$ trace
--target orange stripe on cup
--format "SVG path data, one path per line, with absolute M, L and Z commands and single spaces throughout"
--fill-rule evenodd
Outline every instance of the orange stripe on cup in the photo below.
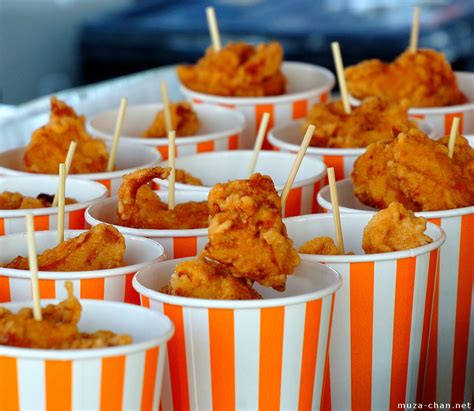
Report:
M 11 411 L 15 411 L 19 410 L 19 395 L 18 384 L 17 361 L 15 358 L 0 356 L 0 410 Z
M 45 299 L 55 299 L 56 297 L 56 291 L 55 286 L 56 280 L 50 280 L 40 279 L 39 282 L 39 286 L 40 298 Z
M 0 276 L 0 302 L 10 302 L 11 300 L 10 286 L 10 282 L 9 277 L 4 276 Z
M 457 293 L 456 316 L 454 339 L 454 348 L 451 404 L 462 404 L 464 401 L 464 393 L 469 337 L 470 318 L 472 299 L 472 295 L 474 275 L 474 254 L 473 250 L 474 234 L 474 214 L 470 214 L 461 217 L 460 249 Z
M 34 216 L 34 225 L 35 231 L 49 230 L 49 216 L 47 215 L 43 215 L 45 216 Z
M 328 336 L 325 359 L 325 368 L 323 380 L 322 392 L 321 405 L 321 409 L 325 411 L 332 411 L 331 387 L 330 370 L 330 358 L 329 352 L 331 337 L 332 325 L 334 309 L 335 301 L 335 295 L 333 294 L 331 298 L 331 308 L 329 325 Z
M 104 300 L 105 278 L 92 278 L 90 279 L 84 279 L 80 280 L 80 298 L 89 299 L 95 299 Z
M 150 301 L 149 297 L 147 297 L 143 295 L 141 295 L 141 304 L 143 307 L 150 308 Z
M 419 119 L 425 119 L 425 115 L 421 114 L 410 114 L 410 118 L 411 117 Z
M 168 146 L 158 146 L 156 147 L 157 151 L 161 154 L 163 160 L 167 160 L 169 156 L 168 150 Z
M 190 410 L 190 405 L 188 381 L 188 375 L 186 357 L 186 343 L 184 330 L 183 307 L 164 304 L 164 314 L 170 318 L 175 326 L 175 334 L 168 343 L 168 355 L 170 371 L 172 397 L 174 409 L 182 411 Z
M 410 345 L 411 326 L 413 306 L 414 288 L 416 269 L 416 257 L 398 259 L 397 264 L 395 292 L 394 313 L 391 372 L 390 409 L 397 409 L 398 405 L 405 402 L 408 373 L 408 364 Z
M 462 112 L 446 114 L 444 114 L 444 133 L 445 135 L 449 135 L 454 117 L 459 117 L 460 119 L 459 130 L 459 134 L 462 134 L 463 130 L 464 120 L 464 115 Z
M 0 218 L 0 236 L 6 235 L 5 234 L 5 222 L 4 218 Z
M 197 256 L 197 237 L 173 237 L 173 243 L 174 257 L 175 259 L 180 258 L 193 256 Z
M 202 142 L 197 144 L 197 152 L 200 153 L 207 152 L 211 152 L 215 151 L 215 146 L 214 141 L 205 141 L 207 142 Z
M 235 150 L 238 148 L 239 136 L 240 135 L 236 134 L 231 136 L 230 136 L 228 140 L 228 149 L 231 150 Z
M 274 106 L 271 104 L 267 104 L 265 105 L 259 105 L 255 106 L 255 136 L 258 131 L 259 126 L 264 113 L 267 112 L 269 113 L 270 117 L 267 129 L 267 134 L 270 129 L 272 129 L 274 125 Z M 268 140 L 266 135 L 261 149 L 267 150 L 271 150 L 272 147 Z
M 321 186 L 321 181 L 317 181 L 313 186 L 312 203 L 312 212 L 313 214 L 321 212 L 320 211 L 319 204 L 318 205 L 317 199 L 317 195 L 320 190 Z
M 97 180 L 97 181 L 106 187 L 109 193 L 110 196 L 111 192 L 111 180 L 109 179 L 105 179 L 103 180 Z
M 324 103 L 328 101 L 329 97 L 329 91 L 325 92 L 320 95 L 319 101 L 322 103 Z
M 281 381 L 283 349 L 284 317 L 285 312 L 284 307 L 273 307 L 271 308 L 262 308 L 260 311 L 261 315 L 260 320 L 260 353 L 259 376 L 259 410 L 265 411 L 280 410 Z
M 293 102 L 292 105 L 292 119 L 299 119 L 305 117 L 307 113 L 308 107 L 308 100 L 304 99 L 306 100 L 301 100 Z
M 326 165 L 328 168 L 332 167 L 334 168 L 336 181 L 338 181 L 344 179 L 344 157 L 342 156 L 323 156 L 323 160 Z M 327 178 L 326 176 L 326 180 L 327 182 Z
M 109 411 L 122 410 L 122 404 L 125 369 L 125 356 L 116 356 L 114 357 L 107 357 L 102 359 L 101 387 L 100 396 L 100 409 Z
M 45 366 L 46 410 L 68 410 L 72 409 L 72 365 L 71 361 L 45 360 Z
M 128 273 L 130 274 L 126 274 L 125 283 L 125 289 L 124 302 L 132 304 L 140 305 L 140 297 L 137 291 L 134 289 L 132 284 L 135 273 Z
M 159 347 L 155 347 L 146 351 L 145 364 L 143 379 L 143 386 L 141 402 L 141 411 L 151 411 L 153 407 L 154 394 L 157 369 L 158 358 L 159 352 Z
M 373 332 L 374 266 L 373 262 L 350 263 L 350 333 L 351 355 L 351 388 L 352 396 L 351 400 L 352 410 L 357 411 L 359 410 L 364 411 L 371 409 L 372 374 L 372 348 Z
M 81 210 L 77 210 L 69 212 L 69 229 L 84 229 L 85 227 L 85 210 L 83 209 Z
M 288 195 L 287 200 L 285 205 L 284 216 L 289 217 L 301 215 L 302 193 L 302 188 L 300 187 L 291 189 Z
M 313 397 L 313 391 L 315 375 L 317 351 L 318 351 L 320 325 L 322 305 L 322 299 L 319 299 L 306 303 L 306 309 L 302 355 L 300 382 L 298 409 L 302 411 L 311 409 Z
M 222 411 L 235 409 L 235 378 L 234 355 L 234 311 L 230 309 L 208 309 L 209 323 L 209 331 L 211 374 L 212 394 L 213 411 Z

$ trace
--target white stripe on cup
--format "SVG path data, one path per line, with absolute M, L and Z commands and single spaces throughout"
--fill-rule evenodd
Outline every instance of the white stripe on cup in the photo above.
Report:
M 153 406 L 152 410 L 158 410 L 159 408 L 161 390 L 160 389 L 162 386 L 164 377 L 163 368 L 164 370 L 165 359 L 167 359 L 167 347 L 166 343 L 159 346 L 159 354 L 157 357 L 157 367 L 155 383 L 154 391 Z M 171 408 L 163 408 L 167 410 L 172 410 L 172 406 Z
M 104 280 L 104 299 L 110 301 L 116 301 L 123 302 L 125 297 L 125 283 L 126 275 L 117 275 L 119 276 L 106 277 Z
M 471 307 L 470 319 L 468 343 L 467 362 L 465 382 L 464 398 L 464 402 L 472 401 L 473 392 L 474 386 L 474 341 L 474 288 L 472 288 Z
M 96 359 L 92 359 L 76 361 L 72 362 L 72 409 L 85 410 L 100 409 L 101 370 L 102 366 L 100 357 Z
M 142 391 L 144 382 L 145 351 L 139 352 L 127 355 L 125 359 L 125 370 L 123 392 L 123 401 L 122 406 L 124 410 L 135 410 L 140 408 L 141 404 Z
M 161 400 L 162 402 L 163 410 L 168 410 L 173 411 L 173 402 L 171 384 L 170 369 L 169 364 L 168 353 L 167 353 L 164 360 L 164 375 L 163 380 Z M 162 355 L 160 350 L 160 356 Z
M 17 363 L 18 383 L 19 396 L 20 400 L 19 404 L 21 409 L 27 410 L 44 409 L 46 408 L 45 388 L 45 364 L 43 360 L 25 359 L 18 359 Z
M 32 299 L 30 281 L 29 279 L 15 278 L 9 277 L 10 287 L 10 293 L 12 301 L 28 301 Z

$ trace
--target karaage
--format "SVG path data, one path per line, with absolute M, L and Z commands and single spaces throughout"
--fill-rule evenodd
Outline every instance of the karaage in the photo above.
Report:
M 458 87 L 455 75 L 450 65 L 443 54 L 430 49 L 420 49 L 415 54 L 408 50 L 403 53 L 393 62 L 388 64 L 376 59 L 364 61 L 354 66 L 348 67 L 345 71 L 349 93 L 355 97 L 361 99 L 371 96 L 385 97 L 399 102 L 408 99 L 410 107 L 439 107 L 465 103 L 467 99 Z
M 304 243 L 298 250 L 299 253 L 306 254 L 329 255 L 338 255 L 340 254 L 338 249 L 332 238 L 328 237 L 316 237 Z
M 255 46 L 241 42 L 236 43 L 230 43 L 217 52 L 213 48 L 209 48 L 204 56 L 194 65 L 178 65 L 177 73 L 180 81 L 189 89 L 207 94 L 231 97 L 255 97 L 285 94 L 286 78 L 280 69 L 283 59 L 283 50 L 280 44 L 276 42 Z
M 147 183 L 155 178 L 166 179 L 169 175 L 170 169 L 158 167 L 141 169 L 124 176 L 118 194 L 117 223 L 124 226 L 137 228 L 160 229 L 187 229 L 204 228 L 208 226 L 208 206 L 206 201 L 198 202 L 189 202 L 177 204 L 173 210 L 168 210 L 167 204 L 161 201 L 159 197 L 151 188 Z
M 122 234 L 113 226 L 106 224 L 100 224 L 93 227 L 88 231 L 83 233 L 77 237 L 66 240 L 57 246 L 53 248 L 46 250 L 38 256 L 38 267 L 40 271 L 63 271 L 67 272 L 76 271 L 85 271 L 109 269 L 120 267 L 125 265 L 124 257 L 125 253 L 125 240 Z M 2 267 L 23 270 L 29 270 L 29 265 L 28 258 L 19 256 L 14 259 Z
M 175 182 L 190 185 L 201 186 L 203 185 L 202 180 L 185 171 L 185 170 L 180 169 L 176 169 L 175 174 Z
M 36 198 L 27 196 L 23 196 L 22 193 L 5 191 L 0 194 L 0 210 L 30 209 L 39 208 L 44 208 L 51 207 L 54 199 L 54 195 L 45 194 L 43 193 L 39 194 Z M 65 198 L 65 205 L 77 203 L 76 199 L 69 198 Z
M 24 164 L 27 171 L 34 173 L 57 174 L 59 164 L 65 161 L 70 142 L 75 140 L 77 147 L 71 164 L 70 173 L 77 174 L 103 172 L 107 169 L 108 153 L 104 142 L 89 135 L 86 130 L 84 116 L 78 116 L 70 106 L 52 96 L 51 101 L 51 114 L 49 123 L 34 131 L 24 154 Z

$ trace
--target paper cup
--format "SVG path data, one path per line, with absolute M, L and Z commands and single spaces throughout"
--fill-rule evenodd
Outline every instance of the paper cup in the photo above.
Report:
M 115 194 L 120 186 L 123 176 L 134 171 L 139 168 L 144 168 L 156 166 L 161 159 L 161 155 L 155 150 L 151 148 L 134 144 L 124 144 L 120 143 L 117 152 L 116 162 L 117 170 L 110 172 L 93 173 L 85 174 L 70 174 L 67 179 L 78 179 L 93 180 L 101 183 L 106 186 L 111 195 Z M 2 152 L 0 154 L 0 175 L 17 176 L 15 175 L 42 176 L 51 176 L 47 174 L 28 173 L 24 167 L 23 158 L 25 147 L 21 147 Z M 109 150 L 110 152 L 110 145 L 108 145 Z
M 231 180 L 248 178 L 248 167 L 253 151 L 238 150 L 215 153 L 205 153 L 176 159 L 176 168 L 184 170 L 203 180 L 203 186 L 196 186 L 176 183 L 176 190 L 193 190 L 209 192 L 213 185 Z M 284 217 L 313 213 L 318 211 L 316 195 L 323 183 L 326 175 L 326 168 L 323 162 L 315 158 L 305 157 L 302 162 L 295 180 L 289 194 L 284 212 Z M 276 190 L 281 193 L 285 184 L 291 168 L 295 159 L 295 155 L 291 153 L 281 153 L 265 151 L 260 151 L 255 171 L 271 177 L 274 181 Z M 168 186 L 168 180 L 153 180 L 166 190 Z M 162 166 L 167 166 L 168 162 L 163 162 Z
M 93 181 L 80 180 L 76 179 L 68 179 L 66 185 L 66 197 L 74 198 L 78 203 L 65 205 L 65 223 L 64 225 L 66 229 L 85 229 L 85 220 L 84 216 L 86 208 L 98 200 L 105 198 L 107 195 L 107 190 L 103 185 Z M 0 210 L 0 236 L 26 231 L 25 215 L 29 214 L 34 214 L 35 231 L 47 230 L 52 229 L 57 227 L 57 221 L 58 207 L 51 207 L 47 208 L 26 209 L 8 210 Z M 58 177 L 54 176 L 36 176 L 19 177 L 0 177 L 0 193 L 5 191 L 18 192 L 26 196 L 35 197 L 40 193 L 55 194 L 58 187 Z
M 0 398 L 0 410 L 29 410 L 38 409 L 65 410 L 122 409 L 136 410 L 158 409 L 163 375 L 163 369 L 167 348 L 166 344 L 174 332 L 173 324 L 169 319 L 159 313 L 136 306 L 111 302 L 87 300 L 81 300 L 82 316 L 78 325 L 80 330 L 91 332 L 101 329 L 111 330 L 117 333 L 131 335 L 134 342 L 128 345 L 114 347 L 76 350 L 56 350 L 34 349 L 0 346 L 0 379 L 2 383 L 2 394 Z M 28 301 L 1 305 L 11 310 L 16 311 L 25 306 L 32 306 Z M 57 304 L 58 300 L 43 300 L 42 306 L 52 303 Z
M 140 293 L 142 305 L 159 311 L 170 317 L 176 328 L 175 336 L 169 343 L 168 361 L 165 365 L 162 399 L 162 409 L 167 410 L 200 409 L 206 410 L 303 409 L 320 410 L 323 377 L 325 369 L 334 293 L 341 285 L 340 275 L 329 268 L 315 263 L 303 262 L 292 276 L 288 277 L 287 290 L 283 293 L 261 287 L 255 287 L 264 296 L 264 300 L 231 301 L 194 299 L 167 295 L 156 291 L 168 283 L 175 266 L 181 259 L 155 264 L 139 272 L 134 279 L 134 287 Z
M 366 148 L 335 148 L 313 147 L 309 146 L 307 150 L 306 155 L 314 156 L 324 162 L 328 168 L 334 167 L 336 180 L 340 180 L 350 176 L 355 160 L 365 152 Z M 275 151 L 297 153 L 301 143 L 301 137 L 303 120 L 297 120 L 278 127 L 273 128 L 268 135 L 268 139 L 270 143 Z M 438 137 L 435 129 L 429 122 L 422 120 L 416 120 L 420 129 L 431 138 Z
M 150 229 L 140 229 L 121 226 L 116 224 L 117 202 L 117 196 L 113 197 L 97 203 L 87 209 L 86 214 L 86 222 L 92 226 L 102 223 L 106 223 L 111 224 L 124 234 L 145 237 L 152 239 L 160 243 L 164 248 L 167 258 L 177 258 L 197 256 L 207 243 L 208 239 L 208 228 L 194 229 L 180 229 L 172 230 Z M 176 204 L 191 201 L 207 201 L 208 192 L 203 191 L 175 191 L 175 198 Z M 159 191 L 158 193 L 162 201 L 168 202 L 168 193 L 164 191 Z
M 457 209 L 414 213 L 442 227 L 446 233 L 447 241 L 440 250 L 439 273 L 439 281 L 436 285 L 427 362 L 423 402 L 428 403 L 435 401 L 445 403 L 457 404 L 470 401 L 473 394 L 474 352 L 474 306 L 472 290 L 472 281 L 474 262 L 473 244 L 474 240 L 474 206 Z M 363 211 L 375 213 L 375 209 L 366 206 L 360 207 L 360 203 L 353 193 L 353 188 L 351 179 L 336 182 L 341 212 L 358 212 Z M 318 196 L 318 200 L 323 209 L 332 210 L 328 189 L 323 189 Z M 421 403 L 422 393 L 420 386 L 417 401 Z
M 459 133 L 474 133 L 474 73 L 470 72 L 455 72 L 459 89 L 467 96 L 468 102 L 463 104 L 440 107 L 418 108 L 411 108 L 408 115 L 426 120 L 432 123 L 436 129 L 444 135 L 450 135 L 452 121 L 454 117 L 460 117 L 461 121 L 459 127 Z M 360 100 L 350 97 L 351 103 L 356 105 L 360 104 Z
M 201 126 L 196 135 L 176 138 L 176 155 L 180 156 L 212 151 L 220 151 L 237 149 L 240 135 L 245 125 L 245 118 L 240 112 L 212 105 L 202 104 L 193 104 L 193 110 L 197 113 Z M 144 145 L 152 147 L 160 152 L 165 161 L 168 157 L 168 138 L 147 138 L 141 137 L 142 132 L 152 123 L 158 111 L 162 110 L 162 104 L 149 104 L 128 107 L 122 130 L 121 142 Z M 112 111 L 104 112 L 92 118 L 88 123 L 88 127 L 93 135 L 96 135 L 106 140 L 112 140 L 117 116 L 117 109 Z
M 91 271 L 69 272 L 55 272 L 39 271 L 39 278 L 40 298 L 51 299 L 64 298 L 68 295 L 63 285 L 67 281 L 72 281 L 77 296 L 82 299 L 91 299 L 117 301 L 138 304 L 138 296 L 132 287 L 132 278 L 137 271 L 153 262 L 160 261 L 165 259 L 163 247 L 154 241 L 141 237 L 125 235 L 126 248 L 125 259 L 127 265 L 119 268 Z M 0 302 L 31 301 L 31 273 L 27 270 L 12 269 L 0 267 Z M 27 256 L 28 252 L 26 233 L 0 237 L 0 265 L 7 263 L 18 255 Z M 43 231 L 35 233 L 38 253 L 57 245 L 57 231 Z M 65 239 L 78 236 L 85 231 L 73 230 L 65 231 Z
M 246 119 L 246 123 L 240 146 L 240 148 L 253 148 L 255 137 L 262 117 L 265 112 L 270 113 L 269 129 L 286 123 L 290 120 L 304 118 L 312 104 L 327 101 L 331 90 L 335 83 L 334 75 L 328 70 L 320 66 L 297 62 L 283 62 L 282 71 L 287 78 L 287 93 L 283 95 L 264 97 L 227 97 L 205 94 L 193 91 L 181 85 L 181 90 L 187 99 L 195 103 L 204 103 L 218 105 L 235 109 L 243 113 Z M 264 149 L 272 148 L 266 139 L 263 144 Z
M 427 233 L 435 241 L 428 245 L 400 252 L 364 255 L 361 246 L 363 230 L 372 216 L 368 214 L 341 214 L 345 247 L 347 251 L 354 251 L 357 255 L 331 256 L 300 254 L 304 261 L 321 262 L 341 273 L 343 280 L 343 285 L 335 301 L 329 355 L 329 377 L 327 382 L 331 398 L 325 398 L 335 410 L 396 410 L 400 404 L 416 402 L 417 386 L 423 379 L 421 363 L 425 358 L 428 341 L 430 316 L 439 247 L 445 242 L 445 233 L 435 224 L 428 224 Z M 317 236 L 335 236 L 333 220 L 331 214 L 295 217 L 285 220 L 289 235 L 297 247 Z

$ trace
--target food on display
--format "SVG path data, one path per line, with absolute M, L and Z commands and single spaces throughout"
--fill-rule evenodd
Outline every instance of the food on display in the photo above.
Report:
M 42 193 L 35 197 L 25 196 L 17 192 L 13 192 L 5 191 L 0 194 L 0 210 L 32 209 L 39 208 L 46 208 L 51 207 L 54 199 L 54 195 Z M 70 198 L 65 198 L 65 205 L 77 203 L 77 200 Z

